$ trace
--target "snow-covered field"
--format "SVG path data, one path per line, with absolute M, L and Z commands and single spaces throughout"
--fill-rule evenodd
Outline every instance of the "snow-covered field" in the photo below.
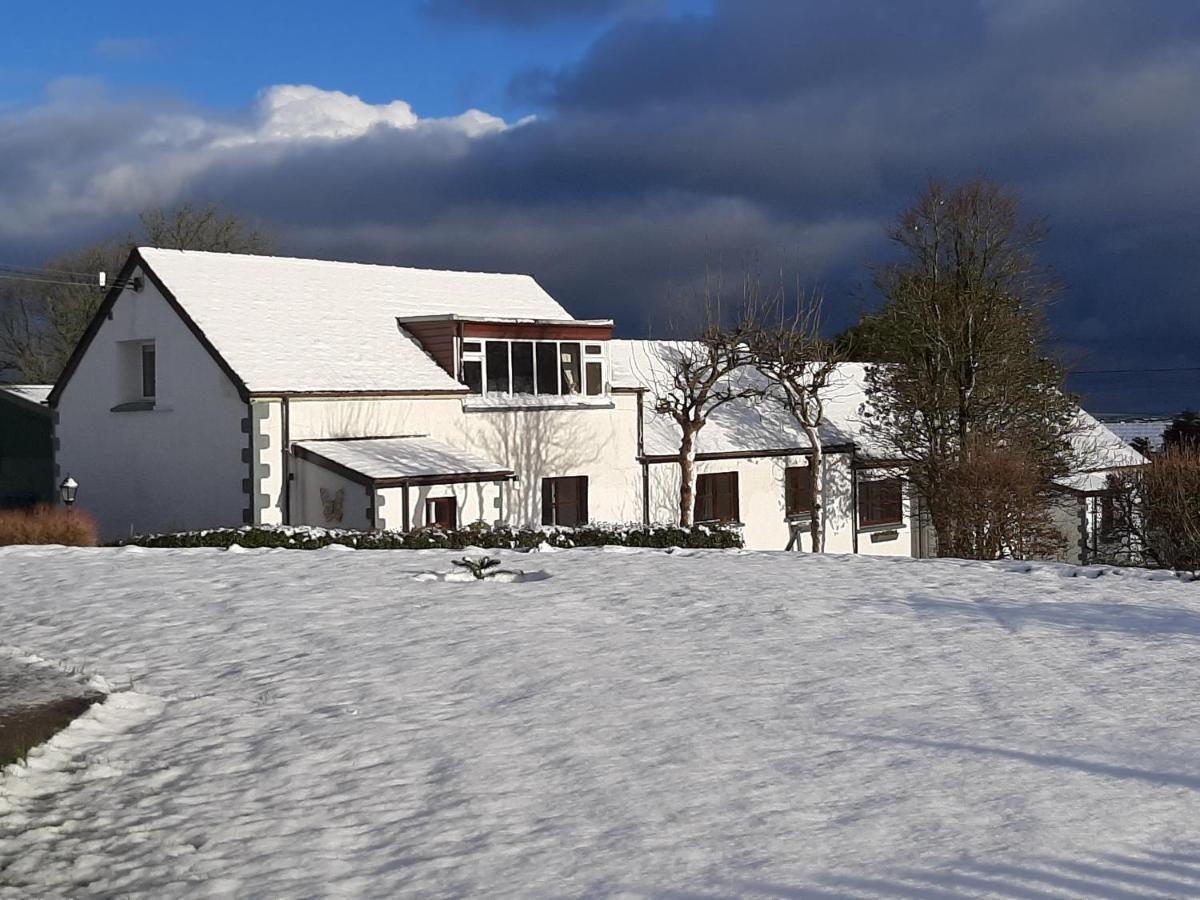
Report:
M 489 896 L 1064 897 L 1200 896 L 1200 585 L 1097 570 L 715 551 L 584 550 L 503 555 L 506 565 L 549 576 L 519 584 L 418 580 L 420 572 L 449 572 L 453 552 L 80 550 L 0 549 L 0 643 L 8 654 L 38 655 L 107 680 L 113 695 L 0 779 L 0 896 L 299 897 Z

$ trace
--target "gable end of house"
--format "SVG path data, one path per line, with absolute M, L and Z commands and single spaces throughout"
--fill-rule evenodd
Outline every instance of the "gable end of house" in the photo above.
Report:
M 114 284 L 98 308 L 72 353 L 49 395 L 47 402 L 51 409 L 56 409 L 61 396 L 105 321 L 110 318 L 113 307 L 126 290 L 138 290 L 128 282 L 135 272 L 140 271 L 153 285 L 170 307 L 231 382 L 243 402 L 249 402 L 250 393 L 244 381 L 220 353 L 141 254 L 138 249 L 134 247 L 121 269 Z

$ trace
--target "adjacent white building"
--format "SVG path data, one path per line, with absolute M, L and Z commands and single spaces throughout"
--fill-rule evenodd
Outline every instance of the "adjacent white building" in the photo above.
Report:
M 675 425 L 653 409 L 663 343 L 613 340 L 611 320 L 576 320 L 529 276 L 436 271 L 324 261 L 142 248 L 134 251 L 52 392 L 59 471 L 80 482 L 80 504 L 96 516 L 105 537 L 244 524 L 299 524 L 362 529 L 456 526 L 477 522 L 523 526 L 677 521 L 679 471 Z M 748 547 L 764 549 L 807 546 L 805 473 L 811 451 L 802 431 L 774 406 L 749 402 L 722 408 L 700 432 L 696 520 L 740 522 Z M 822 442 L 826 455 L 826 544 L 828 551 L 921 556 L 929 551 L 918 508 L 894 459 L 865 436 L 857 415 L 864 399 L 862 366 L 845 365 L 830 387 Z M 1135 465 L 1142 459 L 1131 452 L 1105 465 Z

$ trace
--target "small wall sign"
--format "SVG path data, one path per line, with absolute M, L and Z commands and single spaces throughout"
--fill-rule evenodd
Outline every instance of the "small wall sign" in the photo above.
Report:
M 898 530 L 889 530 L 885 531 L 874 532 L 870 536 L 871 543 L 877 543 L 893 541 L 899 539 L 899 534 Z

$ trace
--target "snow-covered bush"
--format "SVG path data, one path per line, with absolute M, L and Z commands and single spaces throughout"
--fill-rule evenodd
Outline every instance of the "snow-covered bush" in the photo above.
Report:
M 561 528 L 522 529 L 505 526 L 471 526 L 456 530 L 425 528 L 407 532 L 334 530 L 312 527 L 254 526 L 138 536 L 118 543 L 124 545 L 163 548 L 212 547 L 227 548 L 234 545 L 250 548 L 318 549 L 334 543 L 358 549 L 462 549 L 470 547 L 485 549 L 528 549 L 544 545 L 560 548 L 595 546 L 672 547 L 725 549 L 743 547 L 741 535 L 733 529 L 718 526 L 700 525 L 685 527 L 674 526 L 608 525 L 597 524 L 573 529 Z

